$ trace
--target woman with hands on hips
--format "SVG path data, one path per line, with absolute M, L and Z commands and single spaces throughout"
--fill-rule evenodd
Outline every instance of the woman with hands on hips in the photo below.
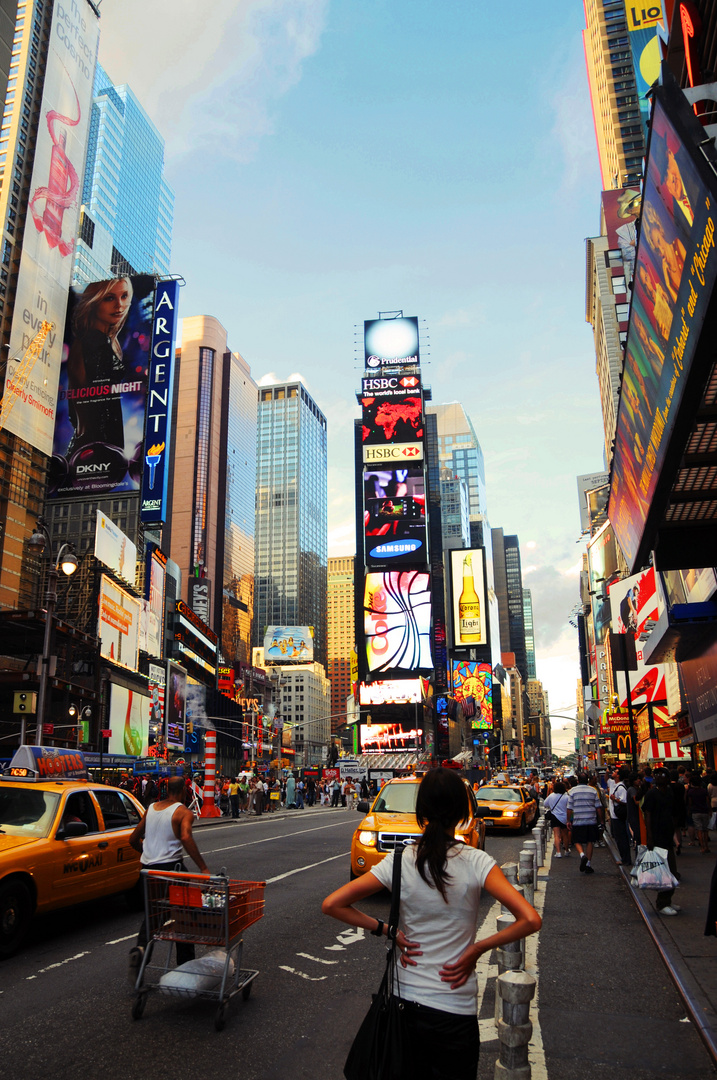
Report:
M 534 908 L 516 891 L 490 856 L 455 839 L 455 828 L 470 816 L 466 785 L 453 769 L 430 769 L 420 784 L 416 805 L 417 821 L 424 831 L 417 844 L 406 847 L 402 864 L 398 944 L 402 962 L 396 976 L 398 995 L 404 1004 L 405 1042 L 413 1059 L 405 1074 L 415 1080 L 475 1080 L 479 1053 L 475 964 L 481 956 L 506 943 L 522 938 L 540 929 L 542 919 Z M 383 922 L 354 908 L 354 904 L 384 888 L 391 889 L 393 856 L 391 852 L 374 869 L 329 895 L 322 904 L 322 912 L 375 935 L 388 932 Z M 480 897 L 482 889 L 508 909 L 516 921 L 507 929 L 476 941 Z

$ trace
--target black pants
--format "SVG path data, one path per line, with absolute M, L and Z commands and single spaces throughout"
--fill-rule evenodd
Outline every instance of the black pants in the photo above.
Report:
M 670 871 L 676 876 L 677 874 L 677 867 L 674 846 L 674 842 L 671 838 L 669 843 L 664 843 L 665 838 L 663 836 L 657 845 L 667 850 L 667 860 Z M 658 911 L 671 905 L 674 889 L 658 891 L 656 899 L 656 907 Z
M 618 847 L 621 859 L 623 863 L 631 864 L 631 858 L 630 843 L 627 828 L 627 821 L 622 821 L 617 818 L 611 818 L 612 834 Z
M 405 1047 L 408 1056 L 406 1076 L 414 1080 L 476 1080 L 480 1045 L 477 1015 L 455 1014 L 407 1001 L 404 1006 Z
M 176 947 L 177 962 L 178 966 L 195 959 L 195 948 L 193 943 L 177 942 Z M 144 866 L 143 869 L 159 871 L 180 872 L 187 873 L 184 861 L 180 859 L 169 862 Z M 143 948 L 147 945 L 147 925 L 145 916 L 139 931 L 136 945 Z

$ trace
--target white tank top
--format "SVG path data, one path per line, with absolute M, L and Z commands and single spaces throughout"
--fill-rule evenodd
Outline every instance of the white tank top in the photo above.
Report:
M 183 849 L 181 841 L 174 834 L 172 822 L 175 811 L 183 804 L 179 803 L 172 803 L 161 810 L 157 810 L 154 804 L 150 804 L 147 814 L 143 847 L 141 858 L 141 863 L 146 866 L 174 861 L 181 859 Z

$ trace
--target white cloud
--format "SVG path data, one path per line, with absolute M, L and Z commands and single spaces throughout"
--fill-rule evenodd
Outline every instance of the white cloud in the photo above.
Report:
M 318 50 L 324 26 L 328 0 L 214 0 L 209 6 L 193 0 L 107 0 L 102 8 L 100 61 L 116 83 L 128 82 L 167 141 L 167 155 L 171 158 L 211 146 L 213 153 L 243 161 L 252 158 L 257 140 L 272 131 L 272 105 L 301 78 L 303 62 Z

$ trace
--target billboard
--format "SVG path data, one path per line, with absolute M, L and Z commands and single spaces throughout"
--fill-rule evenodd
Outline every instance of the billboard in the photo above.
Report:
M 484 550 L 480 548 L 473 549 L 455 549 L 450 551 L 450 571 L 452 587 L 452 622 L 454 647 L 463 649 L 488 644 L 484 575 Z
M 705 136 L 679 89 L 671 85 L 655 87 L 655 100 L 646 171 L 639 246 L 613 460 L 609 516 L 630 567 L 646 561 L 646 525 L 662 470 L 716 277 L 715 222 L 712 206 L 714 178 L 706 182 L 696 165 L 697 145 Z
M 381 446 L 363 445 L 363 463 L 374 466 L 393 462 L 397 464 L 423 461 L 423 444 L 419 442 L 393 443 Z
M 663 26 L 662 0 L 650 0 L 649 4 L 639 5 L 627 3 L 625 5 L 630 46 L 644 135 L 647 134 L 650 116 L 650 105 L 649 92 L 652 86 L 659 79 L 662 51 L 656 30 L 658 24 Z
M 108 753 L 138 757 L 146 757 L 148 753 L 149 722 L 150 714 L 150 697 L 116 684 L 110 684 L 109 728 L 112 733 L 108 742 Z
M 137 550 L 135 545 L 113 521 L 97 509 L 94 552 L 95 557 L 120 577 L 133 586 L 136 578 Z
M 422 748 L 423 730 L 406 724 L 396 723 L 392 724 L 360 724 L 359 734 L 362 754 L 385 754 L 410 751 L 417 752 Z
M 606 583 L 617 572 L 617 554 L 614 531 L 609 520 L 598 531 L 587 546 L 590 588 L 592 595 L 592 605 L 594 640 L 598 646 L 603 644 L 609 631 L 611 619 L 610 603 Z
M 364 322 L 365 365 L 367 369 L 373 370 L 392 365 L 419 365 L 419 330 L 417 317 L 400 317 L 399 318 L 368 320 Z
M 151 330 L 151 313 L 156 280 L 150 274 L 95 282 L 70 290 L 68 305 L 48 492 L 51 497 L 106 495 L 139 490 L 141 474 Z
M 654 568 L 650 566 L 647 570 L 616 582 L 609 587 L 612 631 L 618 634 L 631 634 L 635 639 L 637 670 L 629 672 L 630 684 L 630 699 L 633 704 L 666 701 L 665 669 L 663 665 L 645 663 L 643 655 L 644 641 L 659 617 L 658 598 Z M 620 708 L 627 707 L 627 690 L 624 672 L 616 671 Z
M 364 446 L 384 446 L 394 443 L 416 443 L 424 438 L 423 398 L 420 392 L 414 394 L 386 397 L 365 396 L 361 398 L 362 414 L 362 439 Z
M 313 662 L 314 627 L 308 626 L 268 626 L 265 631 L 263 644 L 265 662 L 280 663 L 284 662 L 305 663 Z
M 359 687 L 359 705 L 410 704 L 421 704 L 421 684 L 420 679 L 404 679 L 379 681 L 369 684 L 361 683 Z
M 590 531 L 591 523 L 591 514 L 588 493 L 603 488 L 609 488 L 609 473 L 601 472 L 600 473 L 584 474 L 578 476 L 577 481 L 580 511 L 580 521 L 582 534 Z
M 215 685 L 218 659 L 217 635 L 207 624 L 202 621 L 190 607 L 181 600 L 176 600 L 175 605 L 175 618 L 173 632 L 173 646 L 175 654 L 191 675 L 205 684 Z
M 166 669 L 164 665 L 149 663 L 148 668 L 150 703 L 150 726 L 156 726 L 159 733 L 164 733 L 165 696 L 166 680 Z
M 640 189 L 611 189 L 602 192 L 601 197 L 606 232 L 610 251 L 620 250 L 623 266 L 615 268 L 619 273 L 624 269 L 627 282 L 631 281 L 634 275 L 637 240 L 637 227 L 636 223 L 640 208 Z
M 365 580 L 364 607 L 364 627 L 368 672 L 385 672 L 395 670 L 415 671 L 432 669 L 430 641 L 431 607 L 430 574 L 406 570 L 406 572 L 368 573 Z
M 425 491 L 423 467 L 412 466 L 394 469 L 373 469 L 364 471 L 364 522 L 366 559 L 369 566 L 390 561 L 400 564 L 424 564 L 428 562 L 427 547 Z
M 78 220 L 99 33 L 99 20 L 88 0 L 76 0 L 71 4 L 55 4 L 53 9 L 28 206 L 10 337 L 4 393 L 15 393 L 15 402 L 3 426 L 48 456 L 52 454 L 67 297 L 71 277 Z M 20 361 L 44 320 L 54 324 L 24 386 L 15 382 Z
M 151 656 L 160 657 L 164 656 L 164 618 L 166 575 L 167 558 L 162 551 L 154 546 L 149 546 L 148 553 L 145 580 L 146 584 L 147 618 L 146 650 Z
M 165 713 L 166 725 L 165 740 L 168 748 L 184 750 L 185 741 L 187 689 L 187 672 L 178 664 L 168 660 L 166 682 L 167 687 Z
M 415 375 L 385 375 L 378 376 L 362 377 L 361 390 L 362 397 L 378 399 L 398 399 L 402 397 L 419 395 L 421 390 L 421 382 L 419 376 Z
M 169 475 L 170 448 L 172 431 L 171 420 L 174 381 L 175 351 L 179 282 L 172 280 L 157 282 L 153 311 L 151 355 L 149 367 L 140 518 L 144 524 L 156 525 L 165 523 Z
M 100 579 L 98 633 L 100 641 L 100 655 L 115 664 L 136 671 L 138 666 L 138 658 L 141 603 L 103 574 Z
M 492 695 L 492 670 L 490 664 L 467 661 L 452 660 L 451 665 L 451 682 L 455 699 L 462 703 L 464 716 L 471 720 L 471 728 L 479 730 L 493 730 Z

